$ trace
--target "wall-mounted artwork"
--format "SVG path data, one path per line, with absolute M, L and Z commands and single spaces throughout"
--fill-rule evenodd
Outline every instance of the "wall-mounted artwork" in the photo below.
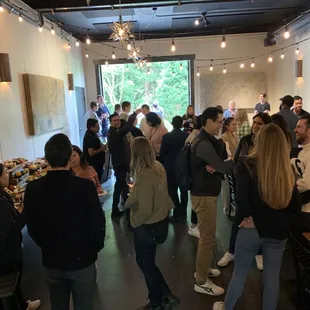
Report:
M 29 135 L 38 135 L 66 127 L 68 125 L 65 98 L 64 82 L 61 80 L 45 76 L 27 74 L 23 75 L 25 93 L 27 112 L 29 131 Z

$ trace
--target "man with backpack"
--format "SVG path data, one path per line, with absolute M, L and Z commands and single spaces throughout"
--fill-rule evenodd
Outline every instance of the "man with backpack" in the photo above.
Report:
M 223 119 L 223 112 L 213 106 L 205 110 L 202 114 L 202 129 L 192 143 L 190 148 L 189 157 L 189 168 L 191 181 L 190 188 L 192 208 L 196 212 L 198 219 L 198 227 L 200 235 L 196 260 L 196 282 L 194 288 L 195 292 L 216 296 L 224 294 L 224 289 L 214 284 L 211 279 L 220 275 L 220 271 L 216 269 L 211 269 L 213 251 L 216 241 L 216 229 L 217 199 L 221 190 L 221 181 L 224 175 L 230 172 L 233 167 L 233 161 L 228 159 L 224 142 L 215 138 L 219 133 Z
M 165 134 L 162 139 L 162 142 L 160 152 L 160 156 L 164 161 L 164 166 L 166 170 L 167 174 L 168 188 L 169 194 L 175 206 L 173 213 L 173 216 L 170 217 L 170 222 L 178 222 L 185 221 L 187 216 L 188 194 L 188 190 L 180 188 L 180 200 L 178 192 L 179 187 L 177 183 L 175 172 L 175 162 L 179 152 L 184 146 L 186 140 L 189 135 L 181 130 L 183 121 L 181 116 L 175 116 L 172 121 L 173 129 L 170 133 Z

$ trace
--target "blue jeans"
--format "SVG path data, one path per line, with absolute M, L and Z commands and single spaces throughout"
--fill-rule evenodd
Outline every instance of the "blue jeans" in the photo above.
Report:
M 256 228 L 249 229 L 245 228 L 240 228 L 237 237 L 235 253 L 235 262 L 233 274 L 229 285 L 224 303 L 225 305 L 225 310 L 233 310 L 236 303 L 243 291 L 244 286 L 248 273 L 252 267 L 253 261 L 260 247 L 262 247 L 264 262 L 264 268 L 263 279 L 264 285 L 263 310 L 275 310 L 278 302 L 279 284 L 279 276 L 282 260 L 283 253 L 286 245 L 286 240 L 267 239 L 260 238 Z
M 74 310 L 93 310 L 93 300 L 96 284 L 96 273 L 95 264 L 90 265 L 90 266 L 80 270 L 70 271 L 66 271 L 49 269 L 45 269 L 46 276 L 46 280 L 48 285 L 50 297 L 51 305 L 51 310 L 69 310 L 70 297 L 72 292 Z

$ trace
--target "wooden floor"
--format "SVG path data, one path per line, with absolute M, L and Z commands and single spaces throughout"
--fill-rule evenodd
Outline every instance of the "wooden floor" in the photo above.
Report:
M 147 303 L 147 291 L 143 277 L 135 262 L 135 257 L 132 234 L 127 232 L 126 225 L 124 219 L 112 222 L 110 217 L 112 184 L 108 182 L 105 186 L 109 193 L 105 198 L 104 208 L 107 220 L 107 234 L 105 246 L 99 256 L 98 263 L 97 288 L 95 306 L 95 310 L 134 310 Z M 223 300 L 223 296 L 216 298 L 198 294 L 193 291 L 194 279 L 195 253 L 198 240 L 187 235 L 187 223 L 170 225 L 168 240 L 158 248 L 157 261 L 173 293 L 181 298 L 181 303 L 177 310 L 211 310 L 214 301 Z M 41 310 L 50 310 L 48 293 L 44 278 L 39 249 L 35 246 L 24 230 L 24 275 L 22 285 L 26 299 L 40 298 L 42 302 Z M 240 310 L 262 310 L 262 274 L 253 263 L 253 268 L 249 276 L 244 292 L 235 309 Z M 291 299 L 296 289 L 293 284 L 294 274 L 293 262 L 287 250 L 284 257 L 281 275 L 281 289 L 278 310 L 295 310 Z M 227 249 L 230 233 L 231 222 L 224 216 L 219 201 L 217 228 L 217 246 L 214 257 L 216 262 Z M 234 264 L 221 269 L 223 275 L 214 281 L 226 289 L 228 285 Z

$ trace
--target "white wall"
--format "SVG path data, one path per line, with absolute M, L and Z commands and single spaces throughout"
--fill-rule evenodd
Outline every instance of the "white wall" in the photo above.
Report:
M 281 52 L 278 53 L 278 59 L 275 64 L 275 94 L 278 99 L 282 96 L 288 94 L 293 96 L 296 95 L 303 97 L 304 109 L 310 112 L 310 89 L 309 85 L 310 79 L 310 40 L 309 40 L 299 44 L 300 52 L 298 56 L 295 54 L 296 46 L 290 47 L 284 50 L 285 54 L 284 60 L 279 59 L 280 54 Z M 278 46 L 280 49 L 310 37 L 310 30 L 307 25 L 301 28 L 292 32 L 291 38 L 288 40 L 281 39 Z M 303 59 L 303 78 L 296 78 L 296 59 Z M 308 18 L 308 23 L 310 22 L 310 18 Z
M 212 59 L 238 57 L 249 57 L 269 52 L 273 48 L 265 48 L 263 42 L 266 34 L 245 34 L 241 35 L 235 35 L 227 36 L 227 46 L 224 50 L 220 46 L 222 37 L 218 36 L 183 38 L 175 38 L 176 50 L 175 54 L 170 51 L 171 43 L 171 39 L 146 40 L 142 42 L 143 49 L 142 52 L 153 56 L 166 56 L 177 55 L 185 55 L 193 54 L 196 56 L 195 67 L 208 66 L 200 69 L 201 75 L 210 74 L 209 67 L 210 61 L 200 61 L 203 59 Z M 84 67 L 87 89 L 87 96 L 88 102 L 93 101 L 97 93 L 95 75 L 95 68 L 93 62 L 96 59 L 105 59 L 105 56 L 111 58 L 112 52 L 112 48 L 99 44 L 93 44 L 85 48 L 89 48 L 89 59 L 84 58 Z M 256 65 L 253 70 L 250 66 L 252 59 L 245 63 L 246 67 L 242 71 L 266 73 L 267 77 L 267 89 L 261 89 L 268 93 L 268 99 L 275 110 L 278 104 L 274 92 L 274 65 L 267 63 L 267 56 L 259 59 L 255 59 Z M 195 75 L 195 105 L 199 110 L 208 104 L 200 101 L 200 79 Z M 226 65 L 228 73 L 235 72 L 240 72 L 239 64 Z M 126 58 L 128 52 L 119 50 L 115 50 L 116 58 Z M 214 67 L 213 74 L 222 73 L 223 67 Z M 257 94 L 257 102 L 250 102 L 248 108 L 254 108 L 255 103 L 257 103 L 259 94 Z M 231 100 L 235 100 L 238 106 L 238 98 L 231 98 Z M 120 47 L 120 43 L 114 43 L 114 46 Z M 214 62 L 215 66 L 218 63 L 224 63 L 224 60 L 219 62 Z
M 4 12 L 0 14 L 0 53 L 8 53 L 10 57 L 11 70 L 12 76 L 12 83 L 0 83 L 0 159 L 3 160 L 15 157 L 24 157 L 31 160 L 44 154 L 44 146 L 47 140 L 54 134 L 58 132 L 63 132 L 69 136 L 73 143 L 79 143 L 79 133 L 78 128 L 75 96 L 74 92 L 68 92 L 67 79 L 67 74 L 70 70 L 74 75 L 74 80 L 75 86 L 85 87 L 81 47 L 77 49 L 73 43 L 72 48 L 69 52 L 65 47 L 67 42 L 61 39 L 57 36 L 52 36 L 48 29 L 40 33 L 37 28 L 25 21 L 19 23 L 16 15 L 10 14 Z M 23 84 L 22 77 L 23 73 L 35 74 L 48 76 L 64 80 L 66 96 L 66 103 L 68 118 L 68 126 L 62 130 L 38 136 L 29 136 L 26 115 Z

